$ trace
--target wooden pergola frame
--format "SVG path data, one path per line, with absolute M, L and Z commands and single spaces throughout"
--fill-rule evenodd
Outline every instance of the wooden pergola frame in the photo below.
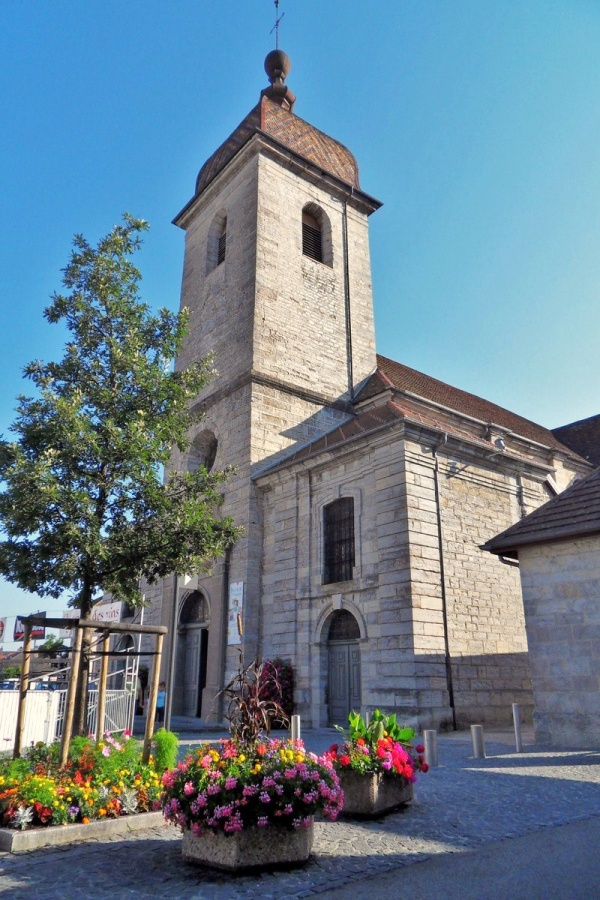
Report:
M 60 754 L 60 766 L 65 765 L 68 757 L 74 713 L 76 690 L 81 661 L 83 641 L 94 631 L 102 632 L 101 672 L 99 681 L 96 740 L 102 740 L 106 697 L 106 685 L 108 673 L 109 643 L 111 634 L 154 634 L 156 639 L 154 655 L 155 659 L 149 697 L 142 759 L 147 762 L 150 755 L 150 747 L 154 728 L 163 640 L 168 629 L 164 626 L 118 623 L 105 623 L 87 619 L 49 618 L 38 615 L 32 615 L 21 619 L 24 624 L 24 636 L 23 657 L 13 758 L 18 758 L 21 753 L 25 722 L 25 701 L 29 686 L 30 662 L 32 653 L 32 627 L 43 625 L 51 628 L 76 629 L 75 642 L 71 649 L 71 662 Z

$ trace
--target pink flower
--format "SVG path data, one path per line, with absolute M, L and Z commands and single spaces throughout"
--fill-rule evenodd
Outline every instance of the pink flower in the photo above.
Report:
M 189 781 L 185 783 L 184 788 L 184 793 L 186 796 L 190 796 L 195 793 L 195 787 L 193 783 L 194 782 Z

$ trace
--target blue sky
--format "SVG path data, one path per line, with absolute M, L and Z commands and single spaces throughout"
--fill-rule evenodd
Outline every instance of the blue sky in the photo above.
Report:
M 600 412 L 600 306 L 600 4 L 595 0 L 310 0 L 281 0 L 281 45 L 293 61 L 288 83 L 297 96 L 296 113 L 348 145 L 359 161 L 362 188 L 385 203 L 371 219 L 371 244 L 378 351 L 553 428 Z M 41 317 L 50 293 L 60 287 L 60 271 L 67 261 L 73 233 L 82 232 L 95 243 L 127 210 L 152 224 L 140 258 L 145 300 L 156 306 L 178 307 L 184 236 L 170 221 L 191 196 L 198 168 L 255 104 L 266 81 L 262 61 L 273 45 L 273 0 L 178 0 L 171 4 L 150 0 L 35 0 L 6 2 L 0 4 L 0 54 L 4 64 L 0 92 L 2 199 L 0 206 L 0 336 L 4 373 L 0 405 L 0 432 L 7 434 L 17 393 L 27 389 L 20 372 L 28 360 L 59 358 L 65 335 Z M 62 603 L 24 596 L 0 581 L 0 615 L 62 609 Z

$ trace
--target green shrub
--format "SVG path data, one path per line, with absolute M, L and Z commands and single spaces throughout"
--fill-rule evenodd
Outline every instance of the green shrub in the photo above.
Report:
M 177 736 L 173 732 L 168 731 L 164 728 L 160 728 L 153 736 L 153 748 L 154 766 L 157 772 L 161 772 L 167 769 L 173 769 L 176 765 L 178 753 L 178 746 L 179 742 Z

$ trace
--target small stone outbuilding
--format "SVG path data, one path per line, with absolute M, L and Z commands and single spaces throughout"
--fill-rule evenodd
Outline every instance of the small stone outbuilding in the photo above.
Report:
M 483 546 L 506 560 L 518 559 L 520 570 L 534 699 L 534 728 L 537 742 L 557 747 L 600 748 L 600 468 L 584 478 L 578 480 L 565 491 Z

